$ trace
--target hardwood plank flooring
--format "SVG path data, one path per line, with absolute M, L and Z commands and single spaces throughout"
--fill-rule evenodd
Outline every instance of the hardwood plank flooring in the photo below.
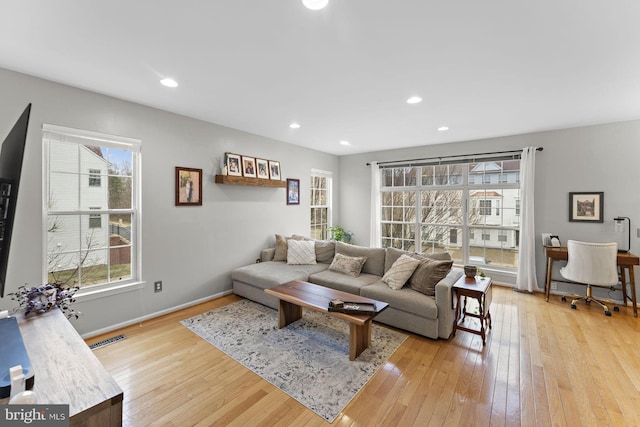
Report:
M 543 294 L 522 294 L 494 285 L 491 309 L 493 324 L 484 347 L 479 336 L 460 331 L 450 340 L 432 340 L 412 334 L 335 420 L 334 426 L 609 426 L 640 425 L 640 319 L 634 318 L 630 307 L 607 318 L 597 305 L 589 306 L 582 303 L 574 311 L 556 295 L 546 304 Z M 179 324 L 181 320 L 239 300 L 238 296 L 230 295 L 86 341 L 90 344 L 124 332 L 128 339 L 94 350 L 96 355 L 124 391 L 124 426 L 246 425 L 251 426 L 323 426 L 329 424 L 289 396 L 251 372 Z

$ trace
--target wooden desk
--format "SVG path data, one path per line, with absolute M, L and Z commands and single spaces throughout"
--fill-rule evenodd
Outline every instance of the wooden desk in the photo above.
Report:
M 55 309 L 44 314 L 25 319 L 22 313 L 17 314 L 19 328 L 35 375 L 34 390 L 38 396 L 38 404 L 69 404 L 70 426 L 122 426 L 123 391 L 109 374 L 60 310 Z M 0 405 L 8 402 L 8 398 L 0 400 Z
M 617 264 L 620 269 L 620 274 L 621 278 L 624 303 L 626 307 L 627 300 L 626 283 L 626 275 L 625 270 L 628 270 L 630 287 L 631 287 L 631 298 L 634 317 L 638 317 L 638 313 L 636 301 L 636 292 L 634 270 L 634 266 L 640 265 L 640 258 L 636 255 L 629 252 L 618 252 L 617 257 Z M 552 278 L 553 262 L 559 260 L 568 260 L 568 251 L 566 247 L 556 247 L 544 246 L 545 254 L 547 258 L 545 287 L 546 301 L 549 302 L 550 291 Z M 562 280 L 571 283 L 569 281 Z
M 457 296 L 456 312 L 453 327 L 452 336 L 455 336 L 456 330 L 461 330 L 480 335 L 484 346 L 486 343 L 485 325 L 488 321 L 488 327 L 491 328 L 491 315 L 489 310 L 491 301 L 491 289 L 492 279 L 488 277 L 483 277 L 468 278 L 463 276 L 452 286 Z M 480 319 L 480 330 L 471 329 L 460 325 L 466 315 Z M 467 300 L 468 297 L 477 299 L 479 305 L 478 314 L 466 312 Z M 465 297 L 464 304 L 461 304 L 461 297 Z

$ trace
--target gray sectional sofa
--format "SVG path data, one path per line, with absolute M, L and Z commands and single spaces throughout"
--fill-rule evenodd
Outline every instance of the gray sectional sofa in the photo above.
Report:
M 264 290 L 293 280 L 301 280 L 343 291 L 364 296 L 389 303 L 389 307 L 374 319 L 378 322 L 434 339 L 440 338 L 449 339 L 453 329 L 454 312 L 452 285 L 464 274 L 462 269 L 453 266 L 435 286 L 435 296 L 428 296 L 406 286 L 398 290 L 392 289 L 381 279 L 399 257 L 407 252 L 391 248 L 370 248 L 329 241 L 315 241 L 317 264 L 292 265 L 283 260 L 275 262 L 276 248 L 264 249 L 261 254 L 261 262 L 235 269 L 231 273 L 234 293 L 243 297 L 273 308 L 277 309 L 279 304 L 277 299 L 265 293 Z M 361 273 L 356 277 L 329 269 L 333 256 L 338 253 L 351 257 L 366 257 Z M 430 258 L 440 260 L 451 259 L 448 253 L 426 255 Z M 293 238 L 303 239 L 300 235 Z

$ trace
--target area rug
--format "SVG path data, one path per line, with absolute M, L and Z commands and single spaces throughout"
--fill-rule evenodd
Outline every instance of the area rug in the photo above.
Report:
M 243 300 L 180 322 L 186 327 L 329 422 L 333 422 L 340 412 L 407 338 L 405 334 L 374 324 L 372 328 L 372 344 L 354 361 L 349 361 L 349 326 L 347 322 L 319 312 L 304 309 L 303 318 L 282 329 L 277 329 L 278 311 L 247 300 Z

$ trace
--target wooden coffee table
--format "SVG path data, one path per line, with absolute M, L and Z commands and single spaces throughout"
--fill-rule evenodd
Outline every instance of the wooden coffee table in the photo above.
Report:
M 349 360 L 354 360 L 371 344 L 371 325 L 374 317 L 388 307 L 388 303 L 383 302 L 353 294 L 332 289 L 302 281 L 295 280 L 272 288 L 266 289 L 266 293 L 279 299 L 279 328 L 283 328 L 302 317 L 302 308 L 328 313 L 331 316 L 348 321 L 350 325 L 350 339 Z M 364 314 L 350 314 L 328 311 L 328 304 L 331 299 L 339 299 L 343 301 L 375 304 L 376 312 Z

